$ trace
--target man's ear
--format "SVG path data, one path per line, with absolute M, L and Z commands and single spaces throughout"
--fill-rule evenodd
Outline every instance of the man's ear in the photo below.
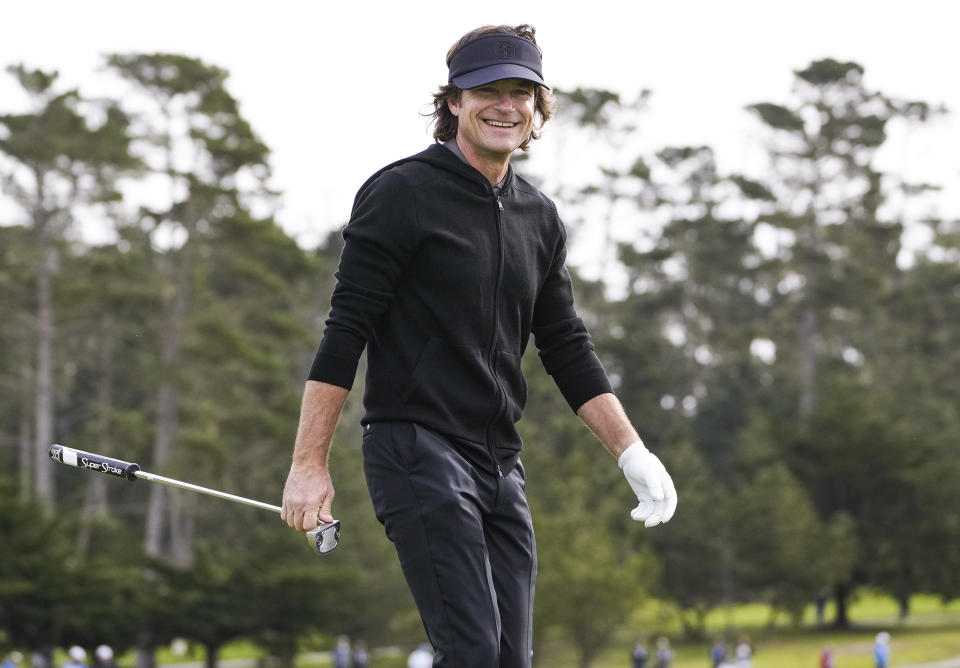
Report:
M 460 95 L 459 93 L 455 96 L 451 97 L 446 100 L 448 108 L 452 114 L 457 118 L 459 114 L 460 100 Z

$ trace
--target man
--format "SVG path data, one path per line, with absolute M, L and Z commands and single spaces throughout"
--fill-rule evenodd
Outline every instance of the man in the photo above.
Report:
M 362 427 L 365 476 L 376 514 L 394 545 L 435 654 L 434 666 L 530 666 L 536 551 L 516 428 L 527 394 L 519 363 L 532 333 L 543 364 L 572 408 L 617 459 L 639 501 L 631 516 L 650 527 L 670 519 L 676 506 L 675 486 L 659 460 L 647 451 L 615 396 L 574 305 L 570 278 L 564 266 L 566 234 L 552 202 L 509 168 L 512 151 L 526 148 L 553 111 L 532 26 L 488 26 L 466 34 L 448 52 L 449 81 L 434 97 L 436 145 L 378 171 L 359 190 L 347 228 L 327 325 L 306 384 L 292 465 L 284 490 L 282 519 L 298 530 L 310 530 L 320 521 L 330 521 L 334 492 L 326 460 L 332 435 L 365 345 L 369 355 Z
M 718 668 L 726 662 L 726 648 L 720 639 L 717 639 L 712 647 L 710 651 L 710 657 L 712 668 Z
M 632 661 L 632 668 L 647 668 L 647 663 L 649 655 L 645 645 L 641 642 L 638 641 L 635 645 L 631 655 Z
M 407 668 L 430 668 L 433 664 L 434 654 L 430 651 L 429 646 L 425 643 L 420 643 L 411 653 L 408 658 L 407 664 Z
M 93 668 L 117 668 L 117 665 L 114 659 L 114 652 L 110 646 L 103 644 L 95 648 L 94 657 Z
M 875 638 L 874 651 L 874 659 L 876 668 L 885 668 L 889 665 L 891 656 L 890 640 L 891 638 L 889 633 L 885 631 L 880 631 Z
M 86 661 L 86 652 L 82 647 L 75 645 L 69 648 L 67 660 L 63 663 L 62 668 L 87 668 L 85 661 Z
M 339 635 L 335 645 L 331 652 L 331 656 L 333 668 L 349 668 L 351 656 L 350 645 L 348 637 L 344 635 Z
M 752 668 L 752 662 L 753 648 L 748 637 L 746 636 L 741 636 L 739 642 L 734 651 L 735 665 L 739 668 Z
M 657 648 L 655 656 L 656 660 L 655 668 L 670 668 L 674 655 L 674 654 L 671 648 L 669 639 L 665 637 L 660 637 L 657 642 Z
M 23 655 L 17 651 L 12 651 L 0 664 L 0 668 L 19 668 L 20 664 L 23 659 Z

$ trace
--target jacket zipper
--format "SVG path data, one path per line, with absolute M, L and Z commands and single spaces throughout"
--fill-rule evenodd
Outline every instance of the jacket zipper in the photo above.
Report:
M 503 276 L 504 266 L 503 232 L 502 225 L 502 213 L 504 208 L 499 196 L 493 193 L 497 207 L 496 212 L 496 221 L 498 252 L 498 262 L 496 279 L 494 284 L 493 299 L 493 324 L 491 338 L 487 354 L 487 360 L 488 368 L 497 385 L 498 391 L 498 402 L 497 409 L 487 425 L 487 444 L 491 458 L 496 468 L 497 474 L 500 479 L 504 478 L 500 464 L 496 456 L 493 440 L 492 428 L 502 409 L 502 404 L 504 396 L 504 391 L 497 374 L 494 354 L 499 326 L 499 291 Z

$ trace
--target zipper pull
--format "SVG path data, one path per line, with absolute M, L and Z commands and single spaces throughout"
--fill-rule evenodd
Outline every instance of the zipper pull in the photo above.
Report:
M 499 196 L 497 196 L 497 202 L 499 209 L 499 210 L 503 211 L 505 209 L 504 208 L 501 201 Z
M 497 472 L 500 479 L 504 479 L 504 475 L 501 468 L 499 464 L 497 464 Z

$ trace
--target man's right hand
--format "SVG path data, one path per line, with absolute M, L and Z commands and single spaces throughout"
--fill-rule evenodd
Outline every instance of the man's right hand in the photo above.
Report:
M 306 381 L 291 468 L 283 492 L 281 517 L 290 526 L 302 531 L 308 531 L 316 527 L 319 522 L 332 522 L 331 508 L 334 497 L 334 490 L 327 466 L 327 458 L 336 424 L 349 391 L 344 388 L 317 381 Z
M 331 478 L 327 469 L 315 466 L 299 466 L 295 463 L 291 468 L 287 478 L 283 493 L 281 518 L 290 526 L 300 531 L 308 531 L 316 527 L 319 522 L 331 522 L 335 520 L 330 511 L 335 494 Z

